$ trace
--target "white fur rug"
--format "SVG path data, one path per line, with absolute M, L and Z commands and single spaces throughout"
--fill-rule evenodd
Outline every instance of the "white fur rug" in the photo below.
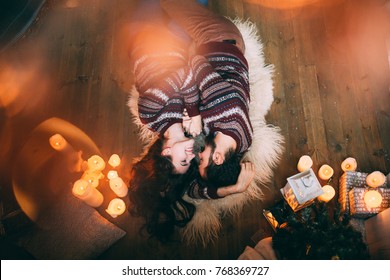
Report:
M 273 170 L 277 165 L 284 150 L 284 139 L 280 132 L 279 128 L 266 123 L 265 118 L 273 102 L 273 83 L 272 79 L 273 71 L 273 65 L 266 65 L 264 60 L 263 51 L 263 46 L 255 24 L 247 20 L 235 19 L 233 21 L 242 33 L 246 47 L 246 51 L 245 56 L 249 64 L 249 75 L 251 91 L 250 117 L 254 131 L 254 135 L 251 149 L 246 154 L 243 160 L 254 163 L 256 172 L 255 177 L 248 189 L 245 193 L 237 194 L 216 200 L 197 200 L 187 197 L 185 199 L 193 203 L 197 209 L 192 221 L 182 230 L 182 237 L 184 242 L 191 243 L 200 243 L 206 246 L 209 242 L 218 238 L 218 233 L 221 227 L 221 217 L 226 214 L 236 214 L 240 212 L 244 204 L 253 199 L 262 200 L 264 195 L 263 190 L 271 180 L 273 176 Z M 129 99 L 128 105 L 133 116 L 133 120 L 141 129 L 140 138 L 146 145 L 157 136 L 141 124 L 139 119 L 137 105 L 138 93 L 133 86 Z

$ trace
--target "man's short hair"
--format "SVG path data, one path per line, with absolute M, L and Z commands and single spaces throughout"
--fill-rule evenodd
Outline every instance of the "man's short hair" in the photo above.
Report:
M 220 165 L 215 164 L 213 160 L 213 154 L 215 150 L 216 146 L 215 141 L 215 135 L 210 135 L 206 137 L 206 145 L 211 146 L 211 152 L 208 165 L 206 168 L 206 181 L 214 187 L 220 187 L 232 185 L 236 183 L 241 170 L 241 166 L 240 164 L 242 156 L 233 149 L 229 149 L 225 154 L 225 158 L 224 162 Z

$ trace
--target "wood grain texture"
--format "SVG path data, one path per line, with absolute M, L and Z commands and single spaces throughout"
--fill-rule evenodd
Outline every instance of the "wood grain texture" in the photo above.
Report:
M 240 215 L 223 217 L 223 226 L 218 240 L 205 248 L 194 244 L 160 244 L 139 234 L 141 220 L 127 215 L 112 219 L 104 212 L 105 203 L 99 210 L 103 216 L 127 231 L 127 235 L 102 255 L 102 259 L 236 259 L 247 245 L 254 246 L 254 234 L 260 230 L 265 235 L 269 234 L 269 228 L 262 216 L 262 209 L 269 207 L 280 198 L 279 189 L 285 185 L 286 178 L 297 173 L 296 165 L 300 156 L 307 153 L 313 157 L 315 171 L 325 162 L 335 169 L 335 179 L 331 184 L 336 188 L 341 171 L 340 164 L 344 158 L 351 156 L 357 159 L 359 170 L 366 172 L 378 170 L 386 174 L 390 172 L 390 70 L 388 58 L 390 50 L 390 12 L 382 0 L 365 1 L 349 0 L 317 1 L 328 5 L 314 5 L 291 9 L 280 9 L 274 5 L 285 1 L 259 0 L 210 0 L 209 9 L 226 16 L 248 18 L 256 23 L 264 46 L 265 62 L 275 65 L 274 86 L 275 101 L 266 117 L 268 122 L 280 127 L 286 139 L 286 151 L 280 164 L 277 168 L 265 202 L 254 201 L 246 205 Z M 74 8 L 65 6 L 68 1 L 50 1 L 38 21 L 18 44 L 6 54 L 1 54 L 1 65 L 7 65 L 13 69 L 33 69 L 46 84 L 45 91 L 38 87 L 37 79 L 26 84 L 17 101 L 26 105 L 12 116 L 8 107 L 0 107 L 0 137 L 2 145 L 0 164 L 3 198 L 10 197 L 10 201 L 3 201 L 7 213 L 17 207 L 12 199 L 10 171 L 12 164 L 12 154 L 18 151 L 31 130 L 43 120 L 55 116 L 71 122 L 90 136 L 107 158 L 114 152 L 123 156 L 123 178 L 127 180 L 132 160 L 140 154 L 142 147 L 137 135 L 138 130 L 133 123 L 126 103 L 133 80 L 126 50 L 129 43 L 126 39 L 127 24 L 137 0 L 79 0 Z

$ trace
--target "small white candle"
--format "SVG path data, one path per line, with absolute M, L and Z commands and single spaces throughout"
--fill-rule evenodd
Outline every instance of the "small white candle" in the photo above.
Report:
M 313 164 L 313 162 L 310 156 L 306 155 L 302 155 L 304 156 L 301 156 L 298 162 L 297 167 L 297 168 L 299 172 L 303 172 L 311 168 Z
M 355 171 L 357 167 L 357 162 L 355 158 L 349 157 L 348 157 L 341 163 L 341 167 L 344 172 L 349 171 Z
M 369 208 L 373 208 L 378 207 L 381 205 L 382 201 L 382 196 L 378 191 L 374 190 L 368 190 L 364 195 L 364 201 L 367 207 Z
M 88 169 L 93 170 L 102 171 L 105 167 L 105 163 L 103 159 L 99 156 L 98 155 L 94 155 L 90 157 L 87 162 L 88 164 Z
M 118 172 L 114 170 L 110 170 L 107 174 L 107 178 L 110 180 L 115 178 L 118 177 Z
M 111 179 L 109 183 L 110 187 L 114 192 L 117 196 L 122 197 L 126 196 L 128 192 L 128 189 L 126 185 L 123 180 L 119 177 L 117 177 L 112 179 Z
M 335 195 L 335 190 L 332 186 L 328 185 L 326 185 L 322 187 L 322 189 L 324 192 L 322 195 L 318 196 L 318 200 L 320 201 L 327 202 L 331 200 Z
M 113 167 L 115 168 L 116 167 L 120 165 L 121 161 L 120 157 L 116 154 L 113 154 L 109 159 L 108 163 Z
M 91 186 L 88 182 L 82 179 L 78 179 L 74 184 L 72 189 L 72 193 L 78 198 L 82 200 L 89 205 L 93 207 L 98 207 L 102 204 L 103 200 L 104 199 L 102 194 L 95 188 Z
M 333 176 L 334 172 L 332 168 L 329 165 L 325 164 L 321 166 L 318 172 L 318 176 L 323 180 L 327 180 Z
M 54 134 L 49 138 L 49 142 L 51 146 L 54 150 L 60 151 L 64 151 L 70 149 L 70 147 L 68 143 L 64 137 L 60 134 Z
M 366 176 L 366 184 L 370 187 L 374 188 L 382 186 L 385 183 L 386 179 L 385 175 L 379 171 L 375 171 Z
M 114 218 L 124 213 L 126 209 L 126 206 L 123 200 L 119 198 L 115 198 L 111 200 L 106 211 L 109 214 Z
M 81 178 L 91 184 L 95 188 L 99 186 L 99 180 L 104 178 L 104 176 L 102 172 L 94 170 L 86 170 L 83 174 Z

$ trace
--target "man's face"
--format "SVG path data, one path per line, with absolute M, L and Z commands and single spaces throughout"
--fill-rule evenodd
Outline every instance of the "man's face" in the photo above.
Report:
M 212 147 L 208 145 L 206 145 L 204 150 L 203 151 L 199 153 L 199 161 L 200 159 L 199 166 L 199 172 L 201 177 L 205 180 L 207 179 L 206 169 L 209 164 L 211 153 L 212 155 Z

